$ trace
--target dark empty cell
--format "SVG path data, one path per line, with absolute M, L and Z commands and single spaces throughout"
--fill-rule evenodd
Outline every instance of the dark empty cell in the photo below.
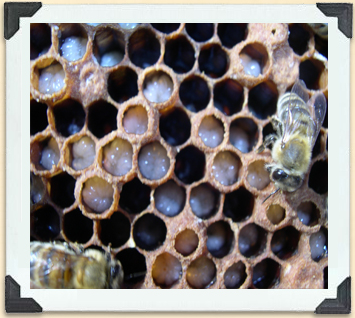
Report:
M 191 38 L 198 42 L 204 42 L 208 40 L 213 36 L 214 30 L 214 24 L 212 23 L 187 23 L 185 27 L 187 32 Z
M 225 51 L 218 45 L 214 44 L 215 45 L 209 45 L 202 48 L 198 59 L 200 71 L 205 73 L 208 76 L 212 78 L 216 78 L 220 77 L 226 73 L 229 67 L 229 62 L 228 57 Z
M 276 134 L 276 132 L 273 128 L 271 123 L 268 123 L 263 129 L 262 134 L 263 138 L 263 142 L 264 142 L 267 136 L 271 134 Z M 272 149 L 272 144 L 271 144 L 266 148 Z
M 311 253 L 311 257 L 314 261 L 318 262 L 323 258 L 328 256 L 328 232 L 326 228 L 322 227 L 321 228 L 318 232 L 314 233 L 310 236 L 309 242 Z
M 62 135 L 66 137 L 74 134 L 79 132 L 83 127 L 85 123 L 85 112 L 82 106 L 79 102 L 69 99 L 57 104 L 53 108 L 53 113 L 55 121 L 56 130 Z
M 63 231 L 65 235 L 71 242 L 75 242 L 83 244 L 89 241 L 93 234 L 93 222 L 90 218 L 85 217 L 79 209 L 77 209 L 65 214 L 63 217 Z
M 133 286 L 138 283 L 143 282 L 147 270 L 146 265 L 145 257 L 134 248 L 129 248 L 121 251 L 117 253 L 116 257 L 121 263 L 123 268 L 124 276 L 124 284 L 123 288 L 135 287 Z
M 321 139 L 322 135 L 323 134 L 319 133 L 315 143 L 312 150 L 312 159 L 314 158 L 321 153 Z
M 50 241 L 56 238 L 60 231 L 60 219 L 58 213 L 54 210 L 55 209 L 47 204 L 34 212 L 31 216 L 31 228 L 36 236 L 43 241 Z
M 275 113 L 278 99 L 278 93 L 276 85 L 272 82 L 268 81 L 260 84 L 256 86 L 249 91 L 249 101 L 248 106 L 251 113 L 260 119 L 266 119 Z
M 147 29 L 140 29 L 135 32 L 130 36 L 128 46 L 128 51 L 129 57 L 132 62 L 139 67 L 144 68 L 148 67 L 155 64 L 158 60 L 160 55 L 160 45 L 158 40 L 155 36 L 153 32 Z
M 320 61 L 313 59 L 309 59 L 300 63 L 299 68 L 299 78 L 304 81 L 308 89 L 311 89 L 316 90 L 320 89 L 320 76 L 324 69 L 324 64 Z
M 302 24 L 298 24 L 296 23 L 289 26 L 289 34 L 288 41 L 290 46 L 296 54 L 301 55 L 303 55 L 308 49 L 308 42 L 310 39 L 310 33 L 304 28 Z
M 254 206 L 254 198 L 252 194 L 244 188 L 240 186 L 240 188 L 230 193 L 226 194 L 223 208 L 223 212 L 226 217 L 230 217 L 234 222 L 240 222 L 245 220 L 249 218 L 252 214 Z
M 257 225 L 252 223 L 245 226 L 240 230 L 239 235 L 239 239 L 238 244 L 240 253 L 246 257 L 254 257 L 263 253 L 266 247 L 267 233 L 264 229 Z
M 323 271 L 323 287 L 324 289 L 328 289 L 328 267 L 325 267 Z
M 205 154 L 193 146 L 188 146 L 179 152 L 176 157 L 175 170 L 175 174 L 183 183 L 190 184 L 203 178 L 205 171 Z
M 252 278 L 253 284 L 256 288 L 261 289 L 265 289 L 270 288 L 275 284 L 276 284 L 279 278 L 280 274 L 280 264 L 279 264 L 275 261 L 269 258 L 263 260 L 259 263 L 253 268 L 253 276 Z
M 210 93 L 209 88 L 205 80 L 197 76 L 193 76 L 186 79 L 181 83 L 179 93 L 180 99 L 184 106 L 189 110 L 193 112 L 197 112 L 206 108 L 210 100 Z
M 328 162 L 326 161 L 318 161 L 313 164 L 313 165 L 310 172 L 308 186 L 313 189 L 316 193 L 321 194 L 325 194 L 328 190 Z
M 32 60 L 46 53 L 49 49 L 51 45 L 51 27 L 44 23 L 32 24 L 31 22 L 30 29 L 30 59 Z
M 133 214 L 142 212 L 145 208 L 146 209 L 150 202 L 150 194 L 151 190 L 149 186 L 142 184 L 139 179 L 136 178 L 131 181 L 124 184 L 120 196 L 119 205 L 126 211 Z
M 312 226 L 317 225 L 320 217 L 320 212 L 316 206 L 313 202 L 305 201 L 307 202 L 302 202 L 296 209 L 299 220 L 304 224 L 308 226 Z
M 160 246 L 164 243 L 166 237 L 167 229 L 165 223 L 158 217 L 152 214 L 145 214 L 136 221 L 134 225 L 133 232 L 133 237 L 135 242 L 137 246 L 145 250 L 150 251 L 154 250 Z
M 130 222 L 121 212 L 115 212 L 109 219 L 105 219 L 100 221 L 100 227 L 101 229 L 99 233 L 99 237 L 102 243 L 107 246 L 110 244 L 113 248 L 122 246 L 130 237 Z
M 163 33 L 167 34 L 171 33 L 175 31 L 179 28 L 180 24 L 178 23 L 152 23 L 151 25 L 157 30 Z
M 74 194 L 75 184 L 76 180 L 67 173 L 63 173 L 50 178 L 50 196 L 53 202 L 62 208 L 69 207 L 74 203 L 75 199 Z
M 164 60 L 165 64 L 172 68 L 175 72 L 180 74 L 185 73 L 191 70 L 195 62 L 195 52 L 192 45 L 184 36 L 180 36 L 180 37 L 168 40 L 166 44 L 165 51 Z
M 256 144 L 258 140 L 258 128 L 256 124 L 252 119 L 248 118 L 239 118 L 232 122 L 230 129 L 230 140 L 231 144 L 242 152 L 247 153 L 251 151 Z
M 328 41 L 327 39 L 323 39 L 321 38 L 317 35 L 315 35 L 315 49 L 322 55 L 327 58 L 328 58 Z
M 48 125 L 47 112 L 47 105 L 40 103 L 39 103 L 34 100 L 32 100 L 30 106 L 30 135 L 34 135 L 39 132 L 44 130 Z
M 96 137 L 101 138 L 108 134 L 112 131 L 117 129 L 117 123 L 116 119 L 118 111 L 114 106 L 104 101 L 98 101 L 90 106 L 88 112 L 88 128 Z
M 296 252 L 300 235 L 298 231 L 292 226 L 289 226 L 277 231 L 273 235 L 271 242 L 271 249 L 274 254 L 280 259 L 285 260 L 292 256 Z
M 188 116 L 187 116 L 185 112 L 179 109 L 174 109 L 167 114 L 165 114 L 160 117 L 160 121 L 159 126 L 161 135 L 170 145 L 175 146 L 183 144 L 190 136 L 191 126 L 190 120 Z
M 247 277 L 246 271 L 246 267 L 242 261 L 237 262 L 239 263 L 235 263 L 227 269 L 224 275 L 224 285 L 225 285 L 227 289 L 237 289 L 241 287 L 245 281 Z
M 214 90 L 214 106 L 218 109 L 225 114 L 229 116 L 234 114 L 238 112 L 242 109 L 244 99 L 244 95 L 243 88 L 239 83 L 230 79 L 221 82 L 215 85 Z
M 222 43 L 222 45 L 228 48 L 231 48 L 245 39 L 247 34 L 247 24 L 245 23 L 219 23 L 218 26 L 217 32 L 220 39 Z
M 137 95 L 138 93 L 138 88 L 137 83 L 138 77 L 136 73 L 131 69 L 127 67 L 121 67 L 110 74 L 108 78 L 108 92 L 112 99 L 119 103 L 122 103 Z
M 228 223 L 223 221 L 219 221 L 210 225 L 207 229 L 207 248 L 211 255 L 217 258 L 222 258 L 230 252 L 232 244 L 234 237 L 234 235 Z

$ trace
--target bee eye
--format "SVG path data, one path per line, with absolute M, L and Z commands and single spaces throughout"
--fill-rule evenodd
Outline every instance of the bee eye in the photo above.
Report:
M 272 175 L 272 179 L 276 181 L 278 181 L 284 179 L 288 177 L 288 174 L 282 170 L 280 169 L 278 169 L 274 171 Z

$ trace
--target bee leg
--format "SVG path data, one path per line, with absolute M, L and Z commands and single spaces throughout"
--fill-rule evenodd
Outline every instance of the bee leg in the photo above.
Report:
M 283 125 L 281 121 L 276 117 L 274 116 L 273 115 L 270 119 L 270 121 L 272 125 L 274 130 L 276 131 L 277 135 L 281 137 L 283 134 Z
M 274 134 L 271 134 L 267 136 L 266 137 L 263 143 L 256 151 L 258 153 L 260 153 L 265 150 L 265 148 L 271 144 L 272 144 L 276 141 L 278 137 Z
M 83 246 L 81 244 L 75 243 L 71 243 L 70 241 L 69 245 L 72 250 L 77 254 L 83 254 L 84 250 Z

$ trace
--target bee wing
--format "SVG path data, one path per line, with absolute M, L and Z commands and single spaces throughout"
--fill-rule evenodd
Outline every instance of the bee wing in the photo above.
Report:
M 313 119 L 315 126 L 314 133 L 313 133 L 311 145 L 313 147 L 321 128 L 323 122 L 325 117 L 327 105 L 326 100 L 324 94 L 319 92 L 319 93 L 314 94 L 308 103 L 308 106 L 310 110 L 311 118 Z

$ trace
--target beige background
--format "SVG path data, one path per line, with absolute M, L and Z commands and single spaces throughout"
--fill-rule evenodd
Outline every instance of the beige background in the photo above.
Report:
M 4 32 L 3 27 L 3 3 L 2 1 L 0 24 L 0 33 L 1 37 L 0 44 L 1 65 L 0 70 L 0 136 L 0 218 L 0 233 L 0 255 L 2 255 L 0 263 L 0 277 L 3 277 L 0 286 L 1 316 L 5 316 L 4 302 L 5 298 L 4 291 L 5 263 L 5 123 L 5 41 L 3 37 Z M 124 318 L 145 317 L 193 317 L 215 317 L 217 313 L 143 313 L 139 314 L 135 313 L 119 313 L 120 317 Z M 102 316 L 109 316 L 118 315 L 115 313 L 72 313 L 68 314 L 52 313 L 42 313 L 40 317 L 58 317 L 69 316 L 82 317 L 87 316 L 91 317 Z M 355 71 L 354 58 L 350 60 L 351 74 L 350 92 L 352 92 L 350 109 L 352 110 L 355 106 Z M 98 1 L 90 0 L 75 0 L 67 1 L 43 0 L 42 4 L 90 4 L 99 3 Z M 350 211 L 351 215 L 350 220 L 350 246 L 354 248 L 355 236 L 352 230 L 355 230 L 354 212 L 354 200 L 351 200 L 350 207 Z M 130 1 L 120 1 L 106 0 L 101 4 L 112 4 L 121 3 L 132 4 L 149 3 L 162 4 L 167 2 L 159 0 L 153 1 L 136 0 Z M 351 121 L 350 130 L 350 149 L 355 149 L 355 112 L 351 110 L 350 115 Z M 287 316 L 292 317 L 300 315 L 303 317 L 312 317 L 313 313 L 263 313 L 263 316 L 270 317 L 274 316 L 279 317 Z M 219 315 L 226 317 L 259 317 L 261 313 L 224 313 Z M 181 0 L 168 2 L 173 3 L 186 4 L 196 3 L 213 4 L 218 2 L 206 0 L 202 1 Z M 254 0 L 252 4 L 284 4 L 288 2 L 285 1 L 272 1 Z M 352 284 L 352 295 L 355 295 L 354 265 L 349 271 L 353 279 Z M 351 169 L 350 182 L 350 189 L 353 189 L 355 174 L 354 169 Z M 310 4 L 316 2 L 304 0 L 299 2 L 293 1 L 287 3 L 297 4 L 295 3 Z M 352 38 L 350 49 L 353 56 L 355 51 L 355 40 Z M 224 0 L 223 3 L 235 4 L 240 3 L 247 3 L 247 1 L 228 1 Z M 350 151 L 350 158 L 351 164 L 355 159 L 355 154 Z M 351 264 L 355 262 L 354 253 L 351 253 Z M 12 317 L 23 316 L 11 314 Z M 347 120 L 348 116 L 346 113 L 344 119 Z M 321 2 L 335 2 L 333 1 L 323 1 Z M 355 317 L 354 313 L 349 316 Z M 354 302 L 352 307 L 354 308 Z M 332 317 L 333 315 L 327 316 Z

